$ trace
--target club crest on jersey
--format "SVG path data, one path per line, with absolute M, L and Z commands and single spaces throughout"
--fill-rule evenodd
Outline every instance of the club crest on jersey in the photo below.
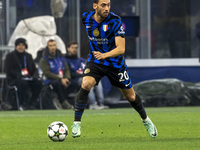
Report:
M 88 67 L 86 70 L 85 68 L 84 74 L 86 74 L 90 72 L 90 69 Z
M 105 33 L 108 29 L 108 25 L 103 25 L 103 30 Z
M 97 35 L 98 37 L 100 33 L 98 29 L 97 28 L 93 31 L 93 35 L 97 37 Z

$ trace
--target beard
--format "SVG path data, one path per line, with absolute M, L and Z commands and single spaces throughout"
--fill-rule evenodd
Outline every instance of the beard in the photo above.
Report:
M 104 15 L 103 12 L 102 14 L 100 10 L 97 10 L 97 14 L 103 19 L 107 18 L 108 16 L 109 15 Z

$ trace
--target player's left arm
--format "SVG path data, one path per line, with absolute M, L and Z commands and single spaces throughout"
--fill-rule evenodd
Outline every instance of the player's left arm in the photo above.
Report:
M 93 52 L 94 55 L 97 60 L 103 59 L 111 57 L 116 57 L 125 53 L 125 38 L 124 38 L 120 36 L 116 36 L 115 39 L 116 48 L 106 53 L 103 53 L 96 51 Z

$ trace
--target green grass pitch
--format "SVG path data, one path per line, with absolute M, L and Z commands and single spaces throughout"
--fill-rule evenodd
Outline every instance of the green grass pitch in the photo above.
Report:
M 96 150 L 100 149 L 105 150 L 142 150 L 146 149 L 151 150 L 187 150 L 200 149 L 200 107 L 165 107 L 161 108 L 146 108 L 147 113 L 158 129 L 158 137 L 154 138 L 151 138 L 144 127 L 138 114 L 134 110 L 130 108 L 99 110 L 85 110 L 82 120 L 82 134 L 80 138 L 71 138 L 71 126 L 73 122 L 74 114 L 73 110 L 65 110 L 57 111 L 59 110 L 17 111 L 0 111 L 0 150 L 56 150 L 60 149 L 65 150 L 83 149 L 90 150 Z M 46 132 L 49 124 L 55 121 L 62 121 L 69 127 L 69 134 L 66 140 L 62 142 L 52 142 L 48 137 Z

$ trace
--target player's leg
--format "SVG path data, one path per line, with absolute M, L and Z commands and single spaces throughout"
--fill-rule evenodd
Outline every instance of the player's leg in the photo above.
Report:
M 87 105 L 87 101 L 89 92 L 92 87 L 96 84 L 96 80 L 93 77 L 89 76 L 85 76 L 84 78 L 83 76 L 82 84 L 80 89 L 78 93 L 77 94 L 75 102 L 75 114 L 74 123 L 72 127 L 72 137 L 80 137 L 81 133 L 80 129 L 81 127 L 81 119 L 84 111 Z
M 143 120 L 147 118 L 147 116 L 145 110 L 141 101 L 140 96 L 135 93 L 133 87 L 132 88 L 126 89 L 121 89 L 122 93 L 125 97 L 130 103 L 134 109 L 138 112 Z
M 141 101 L 141 100 L 140 96 L 135 93 L 133 88 L 132 85 L 131 80 L 129 76 L 129 73 L 126 66 L 122 67 L 124 68 L 114 69 L 112 70 L 107 73 L 107 77 L 108 77 L 112 85 L 113 85 L 120 88 L 123 94 L 130 103 L 135 110 L 139 113 L 145 126 L 147 130 L 150 135 L 150 136 L 155 137 L 157 136 L 157 132 L 155 127 L 153 123 L 151 121 L 147 116 L 145 110 Z
M 125 67 L 117 69 L 114 69 L 107 74 L 107 76 L 109 79 L 112 85 L 120 88 L 122 92 L 122 93 L 131 104 L 134 109 L 139 113 L 142 119 L 146 119 L 147 117 L 145 110 L 142 104 L 141 100 L 139 96 L 135 94 L 134 90 L 132 86 L 131 80 L 129 76 L 129 73 L 126 66 Z
M 85 68 L 84 75 L 82 82 L 81 88 L 78 93 L 75 102 L 75 116 L 74 123 L 72 129 L 72 136 L 75 137 L 79 137 L 81 132 L 80 133 L 81 118 L 84 111 L 87 105 L 87 101 L 89 92 L 94 85 L 99 83 L 100 80 L 105 74 L 104 66 L 103 68 L 102 65 L 97 64 L 93 63 L 87 63 Z
M 155 126 L 148 116 L 147 117 L 146 112 L 143 106 L 140 96 L 135 93 L 133 87 L 132 87 L 128 89 L 121 89 L 121 90 L 123 94 L 130 103 L 135 110 L 139 113 L 142 119 L 143 123 L 146 128 L 148 132 L 151 137 L 156 137 L 157 135 L 157 130 Z
M 95 79 L 93 77 L 89 76 L 85 76 L 84 78 L 83 76 L 82 84 L 80 89 L 78 93 L 77 94 L 75 102 L 75 120 L 73 121 L 81 121 L 82 114 L 87 105 L 88 95 L 91 89 L 96 83 Z

